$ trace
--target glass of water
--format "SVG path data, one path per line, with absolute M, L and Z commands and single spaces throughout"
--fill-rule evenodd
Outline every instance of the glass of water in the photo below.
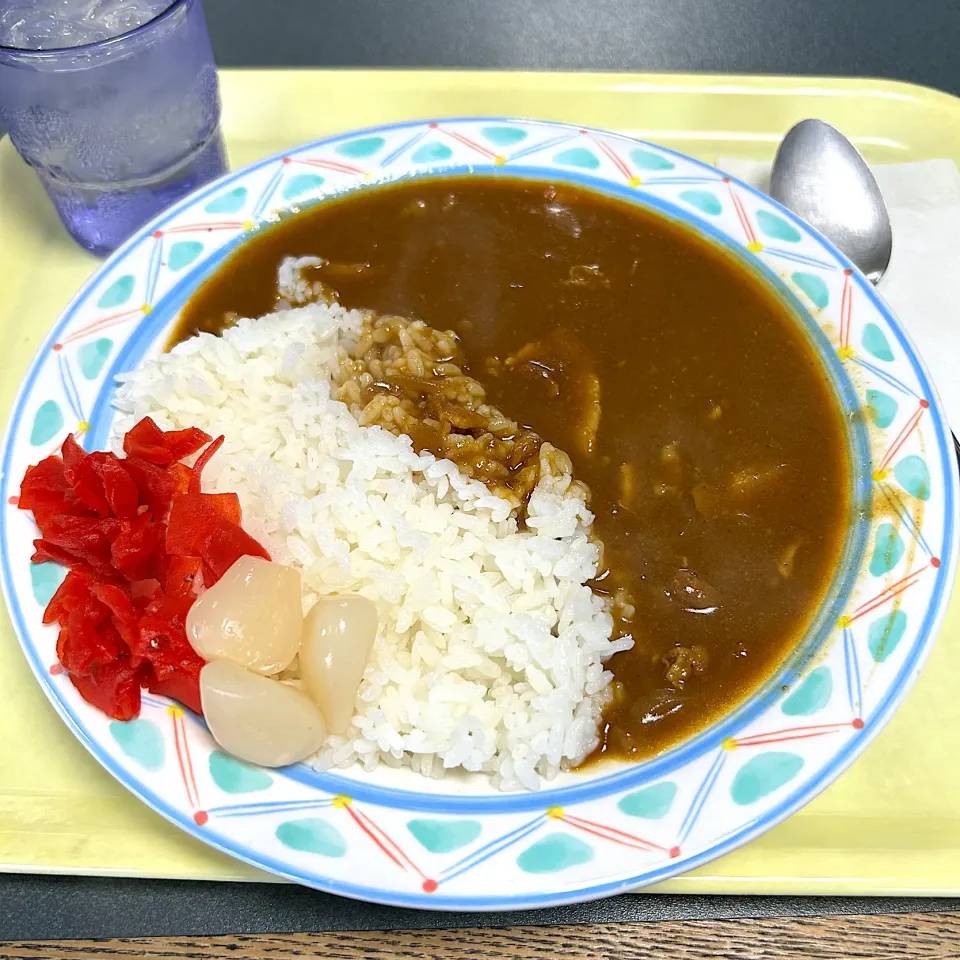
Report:
M 200 0 L 0 0 L 0 118 L 19 153 L 37 172 L 69 233 L 83 246 L 97 254 L 109 253 L 161 210 L 200 185 L 226 172 L 226 156 L 219 127 L 220 102 L 214 61 Z

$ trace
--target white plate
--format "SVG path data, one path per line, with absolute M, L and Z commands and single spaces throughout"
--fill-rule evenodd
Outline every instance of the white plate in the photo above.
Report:
M 769 198 L 697 161 L 620 135 L 541 122 L 487 118 L 401 124 L 342 135 L 260 162 L 208 186 L 166 212 L 118 251 L 86 285 L 53 328 L 23 383 L 3 446 L 0 521 L 3 588 L 23 649 L 46 694 L 80 740 L 115 777 L 151 807 L 202 841 L 268 871 L 324 890 L 389 904 L 457 910 L 541 907 L 616 893 L 672 876 L 728 852 L 783 819 L 822 790 L 860 753 L 902 700 L 929 652 L 946 604 L 956 562 L 957 478 L 950 437 L 934 388 L 907 337 L 868 283 L 830 245 Z M 217 751 L 201 719 L 165 700 L 146 694 L 140 719 L 125 724 L 112 721 L 84 702 L 56 664 L 56 629 L 41 625 L 42 610 L 63 574 L 56 566 L 29 564 L 36 527 L 15 502 L 24 468 L 56 450 L 68 431 L 80 433 L 87 449 L 103 448 L 110 428 L 114 377 L 160 348 L 183 302 L 258 223 L 289 207 L 374 181 L 442 172 L 524 176 L 583 184 L 680 220 L 738 254 L 793 303 L 848 409 L 855 464 L 855 503 L 884 507 L 854 526 L 833 588 L 798 656 L 740 709 L 691 740 L 647 763 L 570 774 L 536 794 L 499 794 L 475 780 L 427 781 L 396 771 L 320 775 L 302 766 L 274 772 L 245 766 Z

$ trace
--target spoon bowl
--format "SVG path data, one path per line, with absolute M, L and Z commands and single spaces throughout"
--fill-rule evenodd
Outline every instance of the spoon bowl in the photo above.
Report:
M 771 174 L 770 194 L 775 199 L 800 216 L 846 254 L 871 282 L 877 283 L 888 266 L 892 250 L 892 232 L 888 212 L 877 182 L 865 161 L 850 141 L 828 123 L 815 119 L 807 119 L 795 125 L 785 136 L 777 152 Z

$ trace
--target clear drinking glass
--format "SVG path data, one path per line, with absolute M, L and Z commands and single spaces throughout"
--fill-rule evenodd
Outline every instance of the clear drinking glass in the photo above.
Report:
M 226 155 L 219 127 L 220 101 L 214 61 L 200 0 L 122 0 L 122 14 L 97 21 L 100 10 L 118 8 L 119 0 L 0 0 L 0 10 L 10 22 L 27 25 L 18 32 L 5 31 L 0 39 L 18 38 L 18 45 L 0 46 L 0 117 L 20 155 L 36 170 L 69 233 L 82 245 L 97 254 L 108 254 L 155 214 L 190 191 L 226 172 Z M 88 13 L 82 20 L 63 16 L 64 6 L 83 2 Z M 128 23 L 148 18 L 141 25 L 102 40 L 111 26 L 123 28 L 124 16 Z

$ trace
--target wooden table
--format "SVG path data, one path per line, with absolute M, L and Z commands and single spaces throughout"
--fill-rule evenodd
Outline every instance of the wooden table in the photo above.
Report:
M 660 960 L 765 960 L 769 958 L 905 960 L 960 957 L 960 912 L 868 916 L 636 923 L 490 929 L 431 930 L 242 936 L 21 942 L 0 944 L 0 959 L 54 957 L 64 960 L 154 960 L 224 958 L 235 960 L 287 960 L 298 956 L 374 960 L 401 958 L 496 958 L 509 956 L 513 960 L 544 960 L 548 958 L 656 958 Z

